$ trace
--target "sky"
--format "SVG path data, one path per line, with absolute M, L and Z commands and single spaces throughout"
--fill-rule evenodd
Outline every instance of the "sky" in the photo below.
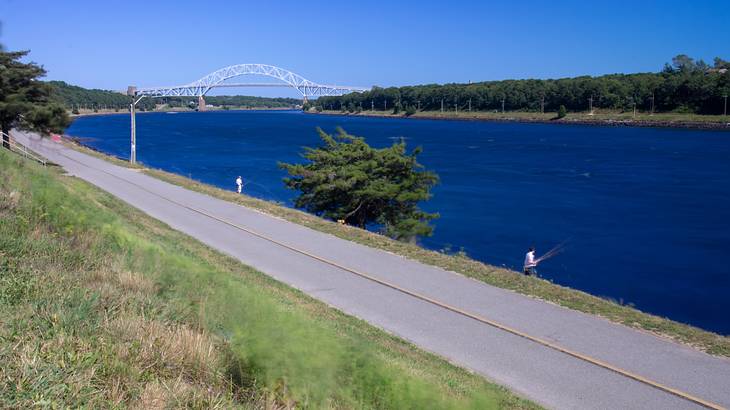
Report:
M 261 63 L 283 67 L 317 83 L 357 86 L 389 86 L 527 78 L 555 78 L 586 75 L 656 71 L 680 52 L 711 63 L 716 55 L 730 60 L 730 1 L 548 1 L 360 1 L 228 1 L 73 1 L 0 0 L 0 43 L 9 50 L 31 49 L 30 59 L 43 65 L 48 71 L 47 79 L 59 80 L 89 88 L 124 90 L 129 84 L 142 87 L 186 84 L 227 65 Z M 240 89 L 239 94 L 295 96 L 293 89 Z M 256 77 L 239 81 L 262 82 Z

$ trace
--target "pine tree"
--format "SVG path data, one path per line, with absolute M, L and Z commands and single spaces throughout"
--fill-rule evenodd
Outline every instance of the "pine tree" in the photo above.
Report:
M 431 197 L 430 190 L 438 181 L 438 175 L 425 169 L 416 160 L 422 149 L 417 148 L 408 154 L 404 140 L 386 148 L 378 149 L 370 147 L 363 138 L 350 135 L 339 127 L 335 136 L 318 129 L 323 145 L 315 148 L 306 147 L 303 156 L 309 162 L 304 164 L 278 164 L 291 175 L 283 180 L 288 188 L 301 191 L 294 205 L 317 215 L 334 220 L 341 220 L 348 224 L 364 228 L 376 225 L 388 236 L 401 240 L 413 240 L 418 236 L 431 236 L 433 229 L 428 223 L 439 215 L 424 212 L 418 208 L 418 203 Z
M 38 79 L 46 74 L 43 68 L 34 63 L 23 63 L 18 61 L 29 53 L 27 51 L 5 52 L 0 45 L 0 129 L 3 133 L 3 146 L 9 149 L 9 140 L 6 135 L 12 129 L 16 127 L 39 132 L 45 134 L 52 132 L 62 132 L 68 125 L 70 121 L 65 109 L 60 105 L 51 101 L 52 87 Z

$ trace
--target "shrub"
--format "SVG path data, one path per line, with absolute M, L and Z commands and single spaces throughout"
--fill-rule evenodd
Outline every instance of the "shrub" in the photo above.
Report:
M 567 114 L 567 111 L 565 106 L 560 104 L 557 116 L 558 119 L 564 118 Z

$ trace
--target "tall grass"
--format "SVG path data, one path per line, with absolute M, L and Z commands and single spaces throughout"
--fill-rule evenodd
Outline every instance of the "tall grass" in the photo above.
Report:
M 0 286 L 0 304 L 31 302 L 30 311 L 14 313 L 21 323 L 29 312 L 39 313 L 37 343 L 63 343 L 70 339 L 51 336 L 54 332 L 69 333 L 86 347 L 66 346 L 60 350 L 89 365 L 70 366 L 75 372 L 89 376 L 71 386 L 80 392 L 70 404 L 92 403 L 153 405 L 184 397 L 186 405 L 227 407 L 241 402 L 241 397 L 265 397 L 264 404 L 303 408 L 443 408 L 448 409 L 534 406 L 489 383 L 470 380 L 468 389 L 440 384 L 438 375 L 420 374 L 387 354 L 387 350 L 370 343 L 384 336 L 361 337 L 361 333 L 343 330 L 352 324 L 327 312 L 335 323 L 323 321 L 291 299 L 279 297 L 260 280 L 245 280 L 260 274 L 240 264 L 220 263 L 222 257 L 192 249 L 183 235 L 173 232 L 87 184 L 0 153 L 1 228 L 0 238 L 4 260 Z M 21 327 L 1 322 L 2 358 L 19 364 L 13 375 L 23 374 L 24 379 L 3 391 L 32 392 L 63 402 L 64 377 L 46 378 L 41 374 L 48 361 L 8 347 L 19 335 L 7 336 Z M 46 272 L 28 272 L 28 262 L 18 269 L 13 264 L 23 256 L 40 259 Z M 44 295 L 45 275 L 61 275 L 51 295 Z M 32 403 L 32 399 L 3 394 L 4 403 Z M 425 353 L 407 353 L 424 362 L 439 362 Z M 64 359 L 54 359 L 55 373 L 63 374 Z M 73 278 L 74 272 L 87 272 L 80 278 L 86 287 L 79 287 Z M 449 370 L 449 365 L 440 363 L 424 368 Z M 106 338 L 98 350 L 88 341 Z M 199 386 L 212 386 L 207 394 Z

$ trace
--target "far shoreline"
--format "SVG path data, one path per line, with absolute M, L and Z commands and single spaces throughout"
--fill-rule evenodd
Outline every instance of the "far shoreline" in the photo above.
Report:
M 730 131 L 730 115 L 727 120 L 717 121 L 708 120 L 703 121 L 661 119 L 654 120 L 640 119 L 608 118 L 575 118 L 575 115 L 588 116 L 584 114 L 573 114 L 561 119 L 555 119 L 543 114 L 541 118 L 526 115 L 524 114 L 540 115 L 536 113 L 509 112 L 497 115 L 487 112 L 457 114 L 453 113 L 421 112 L 408 116 L 404 114 L 392 114 L 380 111 L 372 112 L 350 113 L 338 111 L 325 111 L 317 112 L 309 111 L 304 114 L 381 118 L 394 119 L 434 120 L 459 121 L 471 121 L 505 123 L 528 123 L 566 125 L 577 125 L 623 127 L 662 128 L 684 129 L 718 131 Z M 662 117 L 672 116 L 672 114 L 656 114 Z

